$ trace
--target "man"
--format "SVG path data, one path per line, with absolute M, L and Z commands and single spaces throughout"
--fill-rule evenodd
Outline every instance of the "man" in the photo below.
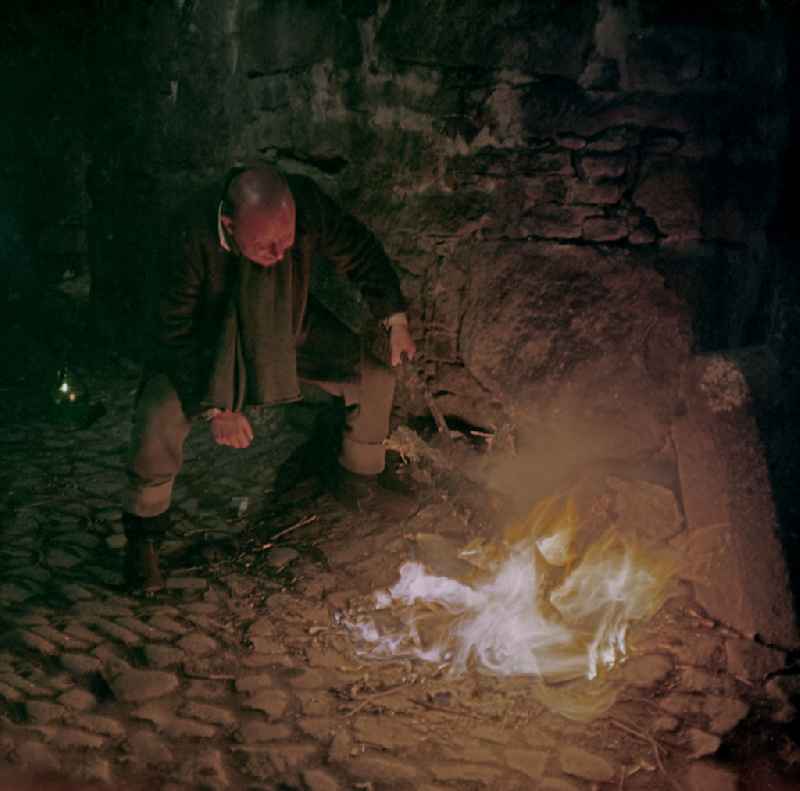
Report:
M 181 467 L 183 445 L 194 421 L 206 420 L 216 443 L 234 448 L 249 447 L 255 432 L 242 409 L 300 401 L 300 381 L 312 383 L 345 400 L 348 411 L 332 490 L 346 504 L 398 502 L 384 487 L 385 447 L 395 383 L 393 370 L 366 351 L 362 342 L 308 293 L 313 267 L 330 266 L 359 288 L 374 318 L 388 334 L 392 367 L 415 354 L 398 279 L 383 249 L 367 228 L 343 211 L 308 178 L 284 174 L 266 165 L 234 168 L 217 195 L 177 229 L 181 239 L 160 300 L 158 338 L 137 399 L 122 516 L 128 541 L 124 571 L 129 588 L 152 591 L 164 586 L 156 551 L 166 527 L 174 480 Z

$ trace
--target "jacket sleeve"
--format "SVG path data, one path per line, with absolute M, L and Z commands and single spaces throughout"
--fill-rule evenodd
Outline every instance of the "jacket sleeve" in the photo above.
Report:
M 333 264 L 338 273 L 345 275 L 360 291 L 375 318 L 381 320 L 406 309 L 406 302 L 402 294 L 398 277 L 382 245 L 368 228 L 340 207 L 309 180 L 317 208 L 320 234 L 320 253 Z
M 181 231 L 173 237 L 166 255 L 166 270 L 161 284 L 156 325 L 155 350 L 155 367 L 169 377 L 178 394 L 187 416 L 197 412 L 196 395 L 198 380 L 199 352 L 199 335 L 197 327 L 205 269 L 202 245 L 186 231 Z

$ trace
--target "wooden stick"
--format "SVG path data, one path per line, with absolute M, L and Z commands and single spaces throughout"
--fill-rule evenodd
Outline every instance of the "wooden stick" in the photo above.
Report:
M 319 519 L 318 515 L 311 515 L 306 517 L 305 517 L 293 525 L 284 529 L 273 536 L 271 536 L 271 541 L 274 542 L 285 535 L 307 525 L 317 521 Z
M 445 418 L 442 412 L 437 405 L 429 388 L 418 371 L 408 365 L 405 368 L 410 384 L 420 389 L 424 399 L 437 427 L 438 432 L 442 434 L 448 443 L 451 442 L 450 431 Z
M 351 709 L 342 716 L 349 717 L 356 713 L 375 700 L 401 690 L 409 688 L 409 684 L 401 684 L 375 693 L 371 693 L 352 709 Z
M 660 752 L 660 745 L 654 737 L 645 731 L 638 731 L 634 728 L 614 718 L 608 718 L 608 722 L 612 725 L 634 737 L 647 742 L 651 746 L 658 769 L 671 785 L 678 791 L 682 791 L 681 787 L 670 778 L 661 759 Z

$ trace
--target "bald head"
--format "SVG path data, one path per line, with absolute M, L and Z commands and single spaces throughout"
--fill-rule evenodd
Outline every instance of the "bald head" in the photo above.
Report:
M 269 209 L 278 209 L 283 201 L 292 202 L 292 197 L 285 176 L 277 169 L 267 166 L 260 166 L 246 169 L 234 175 L 227 187 L 226 201 L 232 209 L 235 216 L 239 212 L 254 208 Z
M 263 266 L 270 266 L 282 260 L 287 250 L 294 243 L 296 214 L 294 201 L 285 176 L 275 169 L 267 166 L 259 166 L 244 170 L 233 177 L 226 190 L 222 223 L 241 253 L 249 259 Z

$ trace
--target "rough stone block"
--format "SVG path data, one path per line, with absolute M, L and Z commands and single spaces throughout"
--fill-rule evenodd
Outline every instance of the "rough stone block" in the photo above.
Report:
M 619 217 L 590 217 L 583 223 L 582 230 L 582 234 L 583 238 L 589 241 L 602 242 L 617 241 L 624 238 L 628 233 L 628 229 L 626 219 Z
M 586 178 L 592 181 L 598 181 L 604 179 L 614 179 L 624 176 L 627 168 L 628 160 L 627 156 L 616 154 L 601 154 L 588 154 L 582 157 L 580 161 L 582 171 Z
M 678 456 L 679 474 L 688 529 L 671 542 L 684 556 L 680 573 L 694 584 L 697 599 L 711 616 L 749 636 L 762 635 L 768 643 L 795 648 L 800 642 L 795 621 L 786 565 L 777 532 L 777 520 L 765 457 L 754 418 L 749 412 L 751 395 L 743 374 L 735 364 L 720 355 L 695 358 L 686 371 L 682 388 L 687 414 L 674 420 L 672 432 Z
M 701 188 L 696 169 L 687 162 L 671 159 L 667 161 L 654 161 L 646 165 L 641 179 L 633 195 L 634 203 L 645 211 L 653 220 L 661 233 L 677 239 L 686 240 L 699 238 L 701 234 L 700 230 L 703 214 Z
M 581 237 L 583 224 L 596 210 L 589 207 L 572 207 L 553 204 L 545 204 L 536 207 L 527 213 L 520 222 L 520 229 L 523 234 L 546 238 L 575 239 Z
M 624 183 L 620 181 L 610 182 L 588 182 L 576 179 L 569 187 L 569 202 L 575 204 L 611 205 L 616 204 L 621 200 L 625 187 Z

